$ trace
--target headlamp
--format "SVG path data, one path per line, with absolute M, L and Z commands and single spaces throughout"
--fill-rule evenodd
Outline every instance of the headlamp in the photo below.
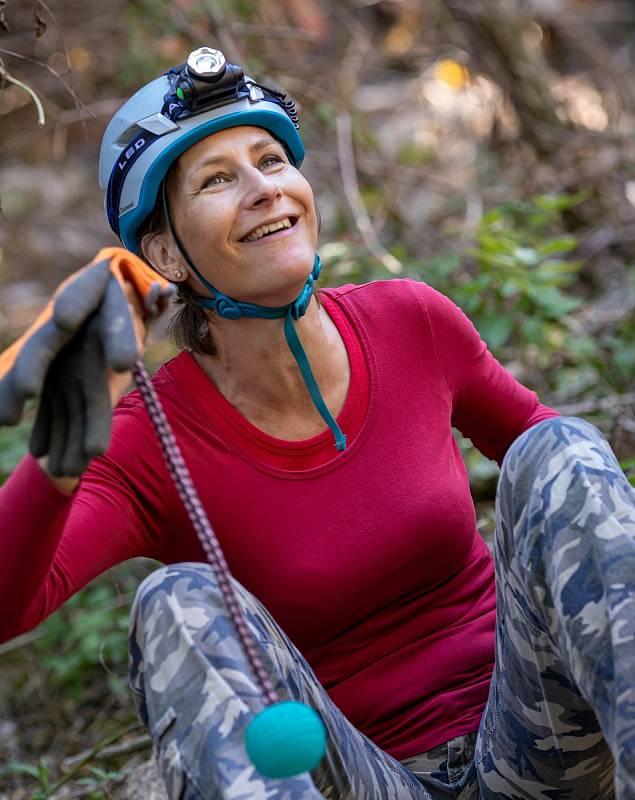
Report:
M 172 69 L 167 74 L 170 81 L 171 90 L 165 95 L 162 113 L 174 121 L 229 103 L 249 93 L 241 67 L 227 63 L 221 51 L 206 47 L 202 47 L 191 52 L 186 63 Z
M 297 129 L 299 125 L 296 105 L 292 98 L 277 90 L 262 86 L 245 76 L 241 67 L 227 62 L 221 51 L 207 47 L 200 47 L 190 53 L 185 63 L 168 71 L 167 76 L 170 82 L 170 90 L 164 97 L 164 102 L 161 113 L 173 122 L 247 97 L 253 103 L 265 99 L 276 103 L 284 109 Z

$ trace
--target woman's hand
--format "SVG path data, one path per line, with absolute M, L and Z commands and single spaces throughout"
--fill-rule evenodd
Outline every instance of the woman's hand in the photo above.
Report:
M 58 452 L 50 447 L 50 452 L 53 458 L 53 464 L 51 468 L 49 453 L 37 459 L 40 467 L 56 488 L 63 492 L 72 494 L 79 483 L 79 476 L 88 464 L 91 456 L 86 455 L 85 442 L 74 442 L 68 434 Z M 125 393 L 132 381 L 132 371 L 117 372 L 109 367 L 107 375 L 108 395 L 111 403 L 106 407 L 105 402 L 100 402 L 99 392 L 96 392 L 97 402 L 86 406 L 86 412 L 92 416 L 97 427 L 105 436 L 105 443 L 102 450 L 94 454 L 98 455 L 106 449 L 110 436 L 110 415 L 119 400 Z M 145 348 L 147 329 L 142 320 L 142 311 L 136 293 L 130 284 L 126 284 L 126 292 L 134 321 L 137 340 L 142 343 L 141 356 Z M 30 449 L 33 453 L 38 443 L 34 442 L 39 420 L 42 425 L 43 408 L 49 404 L 43 396 L 34 428 L 31 436 Z M 48 397 L 54 394 L 54 390 L 48 390 L 45 383 L 44 395 Z M 50 440 L 50 432 L 46 430 L 39 434 Z M 102 401 L 107 397 L 102 387 Z M 59 460 L 62 464 L 61 468 L 56 464 Z
M 80 476 L 92 458 L 106 451 L 110 440 L 112 409 L 130 383 L 132 365 L 142 355 L 145 344 L 145 321 L 163 310 L 173 289 L 136 257 L 117 248 L 101 252 L 110 256 L 82 270 L 62 285 L 55 295 L 54 300 L 16 345 L 0 357 L 0 423 L 11 424 L 19 421 L 26 398 L 40 395 L 40 401 L 29 447 L 46 473 L 65 491 L 72 491 L 74 482 L 59 479 Z
M 83 471 L 82 466 L 87 466 L 90 458 L 84 459 L 77 464 L 77 477 L 72 477 L 76 472 L 66 472 L 63 467 L 59 475 L 60 470 L 56 463 L 60 458 L 67 470 L 73 466 L 63 463 L 73 456 L 73 448 L 78 446 L 69 440 L 64 442 L 57 460 L 53 449 L 53 468 L 49 463 L 49 453 L 37 459 L 40 467 L 54 485 L 60 490 L 66 493 L 73 493 L 79 482 L 79 475 Z M 109 409 L 102 408 L 102 425 L 109 437 L 109 425 L 103 425 L 110 419 L 109 415 L 132 382 L 132 371 L 118 372 L 108 368 L 108 391 L 110 398 L 110 405 Z M 37 426 L 37 421 L 33 430 L 30 444 L 30 448 L 33 453 L 34 447 L 33 439 Z M 145 343 L 145 327 L 137 316 L 135 320 L 144 330 L 142 338 Z M 97 412 L 99 402 L 89 412 L 94 416 Z M 38 420 L 42 412 L 38 408 Z M 83 444 L 80 451 L 84 452 Z M 64 448 L 67 454 L 65 458 Z M 55 470 L 55 475 L 51 470 Z

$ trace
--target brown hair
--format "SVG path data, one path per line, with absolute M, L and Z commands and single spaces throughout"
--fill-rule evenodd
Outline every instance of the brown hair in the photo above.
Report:
M 176 303 L 178 307 L 170 322 L 169 329 L 177 348 L 189 350 L 205 355 L 215 355 L 216 350 L 210 328 L 211 320 L 206 310 L 199 305 L 194 298 L 196 293 L 185 283 L 179 283 L 177 287 Z M 142 241 L 144 236 L 158 234 L 164 231 L 167 225 L 162 202 L 163 186 L 159 186 L 155 206 L 138 231 L 138 240 Z M 179 179 L 178 159 L 171 164 L 164 180 L 166 197 L 173 196 Z M 146 253 L 142 252 L 143 258 L 154 268 L 147 257 Z

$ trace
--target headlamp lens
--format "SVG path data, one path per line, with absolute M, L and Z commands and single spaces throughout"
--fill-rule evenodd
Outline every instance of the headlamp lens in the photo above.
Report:
M 222 72 L 225 66 L 225 58 L 221 51 L 207 47 L 201 47 L 194 51 L 188 56 L 187 63 L 188 70 L 194 75 L 198 77 L 215 76 Z

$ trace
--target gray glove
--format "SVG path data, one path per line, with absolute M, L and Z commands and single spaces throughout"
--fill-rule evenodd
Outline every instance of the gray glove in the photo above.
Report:
M 111 423 L 111 400 L 109 386 L 109 368 L 117 372 L 129 371 L 139 355 L 140 345 L 137 341 L 133 318 L 119 274 L 112 274 L 109 258 L 83 269 L 63 284 L 45 310 L 21 339 L 0 356 L 0 424 L 16 424 L 22 416 L 25 401 L 32 397 L 41 397 L 29 447 L 34 457 L 49 455 L 49 472 L 55 476 L 78 476 L 84 471 L 90 459 L 106 450 L 110 439 Z M 163 282 L 148 283 L 147 279 L 142 299 L 148 318 L 163 310 L 174 290 Z

